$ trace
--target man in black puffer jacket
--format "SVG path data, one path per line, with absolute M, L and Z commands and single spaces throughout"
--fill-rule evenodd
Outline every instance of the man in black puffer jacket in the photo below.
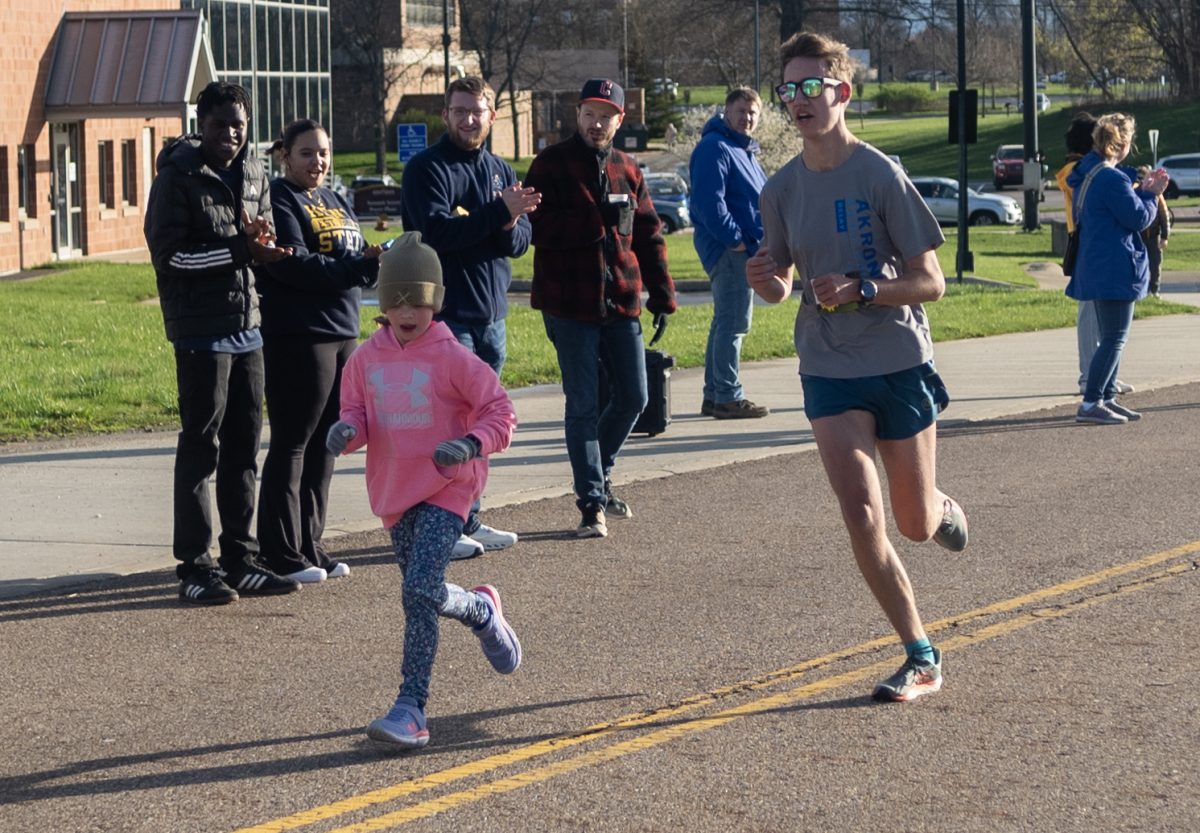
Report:
M 291 252 L 273 246 L 268 183 L 262 164 L 247 154 L 246 131 L 251 109 L 249 97 L 242 87 L 213 81 L 200 94 L 196 103 L 200 135 L 181 137 L 164 148 L 157 160 L 158 172 L 148 200 L 144 230 L 154 265 L 167 337 L 175 349 L 181 427 L 174 470 L 174 549 L 182 602 L 209 605 L 230 603 L 241 594 L 279 594 L 299 590 L 299 584 L 268 571 L 255 560 L 259 550 L 252 528 L 264 382 L 258 303 L 251 264 L 278 261 Z M 213 528 L 207 482 L 216 471 L 216 502 L 221 524 L 219 563 L 209 554 Z

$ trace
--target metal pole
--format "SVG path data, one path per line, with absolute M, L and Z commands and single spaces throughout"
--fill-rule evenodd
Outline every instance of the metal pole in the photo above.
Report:
M 1040 188 L 1040 156 L 1038 147 L 1036 93 L 1036 56 L 1034 30 L 1034 0 L 1021 0 L 1022 32 L 1022 72 L 1024 121 L 1024 154 L 1027 166 L 1031 163 L 1038 168 L 1039 188 L 1025 190 L 1025 229 L 1030 232 L 1040 228 L 1039 210 Z
M 760 5 L 759 0 L 755 0 L 754 15 L 754 89 L 761 94 L 761 58 L 760 35 Z
M 623 0 L 622 6 L 623 10 L 623 40 L 624 62 L 623 85 L 628 91 L 629 85 L 629 59 L 628 36 L 628 14 L 627 12 L 628 0 Z
M 449 18 L 449 8 L 450 0 L 443 0 L 443 36 L 442 40 L 443 44 L 444 72 L 444 89 L 448 87 L 450 83 L 450 46 L 451 42 Z
M 956 18 L 957 68 L 957 135 L 959 142 L 958 154 L 959 158 L 959 192 L 957 234 L 956 281 L 962 283 L 964 271 L 973 271 L 973 259 L 969 246 L 968 203 L 968 163 L 967 120 L 966 70 L 965 5 L 965 0 L 957 0 Z

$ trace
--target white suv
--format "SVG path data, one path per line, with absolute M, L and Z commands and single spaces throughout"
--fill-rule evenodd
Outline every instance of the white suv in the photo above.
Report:
M 1200 193 L 1200 153 L 1191 153 L 1168 156 L 1159 160 L 1159 166 L 1166 170 L 1171 178 L 1164 195 L 1168 198 L 1175 198 L 1183 194 L 1192 193 Z

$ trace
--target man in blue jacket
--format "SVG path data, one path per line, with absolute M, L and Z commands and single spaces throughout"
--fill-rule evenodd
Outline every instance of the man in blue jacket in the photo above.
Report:
M 691 197 L 690 207 L 694 226 L 694 245 L 712 284 L 713 315 L 706 349 L 702 414 L 720 419 L 762 418 L 770 411 L 745 398 L 739 375 L 741 345 L 752 325 L 753 294 L 746 280 L 745 268 L 748 258 L 755 254 L 764 234 L 757 198 L 767 178 L 755 156 L 760 145 L 751 137 L 760 119 L 761 101 L 758 92 L 746 87 L 737 87 L 728 93 L 723 114 L 714 117 L 707 123 L 690 159 Z
M 534 189 L 522 187 L 510 165 L 489 152 L 485 144 L 496 115 L 494 90 L 479 77 L 464 77 L 449 83 L 442 115 L 447 130 L 438 142 L 409 160 L 402 176 L 403 228 L 422 232 L 422 241 L 436 250 L 442 265 L 445 290 L 444 305 L 436 319 L 445 322 L 456 338 L 492 367 L 499 377 L 506 355 L 507 292 L 513 278 L 509 258 L 521 257 L 528 248 L 532 231 L 526 215 L 536 209 L 541 197 Z M 488 550 L 506 549 L 516 543 L 518 535 L 481 524 L 476 504 L 468 518 L 452 557 L 469 558 Z

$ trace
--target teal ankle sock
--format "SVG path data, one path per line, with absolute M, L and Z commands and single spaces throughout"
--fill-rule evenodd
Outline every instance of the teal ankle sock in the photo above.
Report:
M 917 663 L 923 665 L 932 664 L 935 659 L 934 651 L 930 642 L 927 638 L 923 638 L 904 645 L 908 657 Z

